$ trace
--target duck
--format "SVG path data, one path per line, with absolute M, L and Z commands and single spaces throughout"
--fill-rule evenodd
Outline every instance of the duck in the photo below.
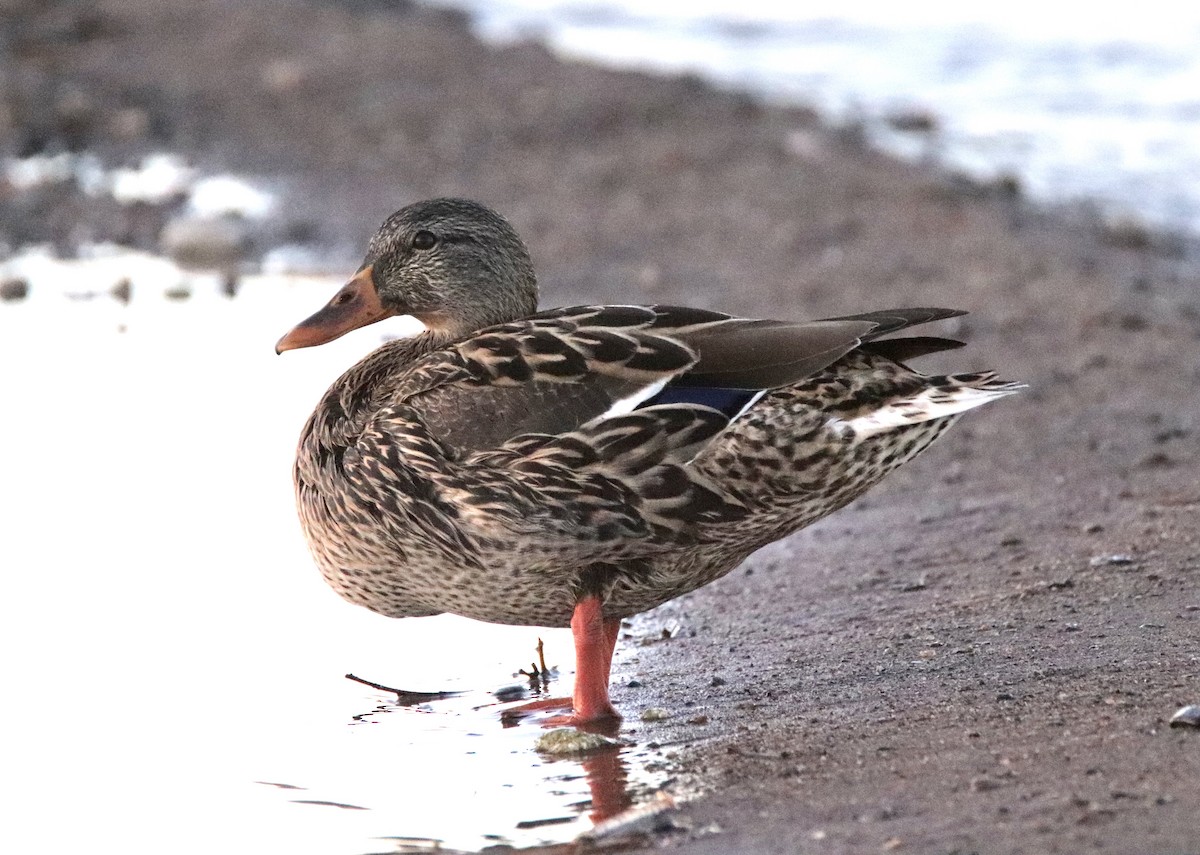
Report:
M 807 321 L 744 318 L 706 309 L 666 305 L 589 305 L 539 310 L 537 277 L 526 245 L 505 217 L 475 200 L 440 198 L 412 203 L 390 216 L 370 241 L 361 267 L 326 305 L 280 338 L 275 352 L 322 345 L 358 328 L 401 315 L 419 320 L 421 332 L 386 342 L 343 373 L 322 396 L 300 434 L 293 472 L 298 517 L 315 563 L 328 584 L 346 600 L 395 619 L 449 613 L 492 623 L 572 628 L 576 666 L 573 695 L 549 701 L 568 710 L 559 720 L 582 726 L 620 720 L 609 694 L 611 664 L 622 621 L 710 583 L 732 571 L 756 550 L 836 511 L 929 446 L 968 410 L 1021 389 L 989 372 L 926 376 L 907 366 L 916 357 L 964 346 L 950 338 L 893 334 L 966 312 L 936 308 L 892 309 Z

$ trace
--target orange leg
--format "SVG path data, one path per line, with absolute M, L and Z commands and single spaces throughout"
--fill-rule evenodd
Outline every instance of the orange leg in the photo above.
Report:
M 610 702 L 608 687 L 612 660 L 620 628 L 620 619 L 604 619 L 599 597 L 589 596 L 577 603 L 571 620 L 576 656 L 576 680 L 573 700 L 574 724 L 621 718 Z
M 608 689 L 612 659 L 620 628 L 620 619 L 604 619 L 600 597 L 592 595 L 581 600 L 576 605 L 571 621 L 576 657 L 576 677 L 573 699 L 559 698 L 535 700 L 506 710 L 506 714 L 527 712 L 572 706 L 572 715 L 552 718 L 545 723 L 578 725 L 620 721 L 621 717 L 611 704 Z

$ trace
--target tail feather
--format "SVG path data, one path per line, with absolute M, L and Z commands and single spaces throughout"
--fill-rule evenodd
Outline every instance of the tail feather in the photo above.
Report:
M 912 359 L 933 353 L 965 347 L 965 342 L 954 339 L 928 336 L 912 336 L 908 337 L 874 340 L 860 344 L 859 349 L 903 364 Z
M 904 426 L 938 419 L 958 414 L 991 401 L 1020 391 L 1026 385 L 998 379 L 992 371 L 982 373 L 960 374 L 930 379 L 929 385 L 916 394 L 897 398 L 846 420 L 844 424 L 860 438 L 870 437 Z

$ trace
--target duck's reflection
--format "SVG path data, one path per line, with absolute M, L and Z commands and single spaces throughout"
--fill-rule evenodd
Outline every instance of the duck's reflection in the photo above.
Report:
M 629 786 L 629 767 L 624 758 L 625 750 L 621 745 L 611 745 L 591 750 L 578 756 L 563 758 L 563 762 L 578 763 L 582 768 L 591 796 L 591 801 L 588 816 L 593 823 L 598 823 L 630 808 L 634 802 Z M 576 725 L 577 730 L 613 739 L 619 735 L 620 721 L 603 721 Z
M 619 814 L 633 806 L 634 801 L 629 789 L 629 768 L 622 755 L 622 750 L 616 745 L 580 759 L 591 795 L 591 804 L 588 815 L 594 825 Z
M 634 800 L 629 791 L 629 767 L 624 758 L 625 748 L 617 744 L 587 749 L 578 755 L 564 756 L 559 762 L 577 763 L 581 766 L 591 794 L 589 817 L 594 824 L 614 816 L 633 806 Z M 543 705 L 547 709 L 570 707 L 571 698 L 543 698 L 501 712 L 501 725 L 506 728 L 515 727 L 527 722 L 547 728 L 554 726 L 556 716 L 544 720 L 530 713 Z M 621 720 L 602 720 L 571 725 L 577 730 L 615 740 L 619 735 Z

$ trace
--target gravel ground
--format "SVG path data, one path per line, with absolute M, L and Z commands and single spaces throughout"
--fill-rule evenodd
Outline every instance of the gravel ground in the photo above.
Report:
M 1166 727 L 1175 708 L 1200 701 L 1200 278 L 1176 241 L 1129 227 L 1108 230 L 1027 207 L 1013 186 L 985 187 L 871 152 L 852 129 L 826 128 L 812 112 L 765 107 L 744 94 L 716 92 L 692 78 L 663 79 L 560 61 L 534 43 L 498 49 L 479 44 L 460 15 L 385 1 L 2 2 L 0 85 L 0 153 L 89 149 L 113 167 L 160 149 L 182 153 L 204 168 L 256 174 L 285 197 L 287 214 L 260 228 L 261 246 L 302 236 L 349 260 L 386 213 L 421 196 L 474 196 L 503 210 L 530 241 L 548 305 L 588 300 L 684 302 L 752 315 L 815 317 L 907 304 L 963 306 L 973 314 L 943 331 L 969 339 L 968 349 L 923 360 L 928 370 L 995 368 L 1032 388 L 971 415 L 932 451 L 846 511 L 760 553 L 724 580 L 640 619 L 639 627 L 672 626 L 675 636 L 625 659 L 616 676 L 616 704 L 688 711 L 638 730 L 671 754 L 680 789 L 705 792 L 679 812 L 678 827 L 649 841 L 681 852 L 1200 853 L 1200 732 Z M 122 208 L 61 185 L 23 194 L 0 185 L 0 239 L 9 244 L 113 239 L 153 246 L 171 205 Z

